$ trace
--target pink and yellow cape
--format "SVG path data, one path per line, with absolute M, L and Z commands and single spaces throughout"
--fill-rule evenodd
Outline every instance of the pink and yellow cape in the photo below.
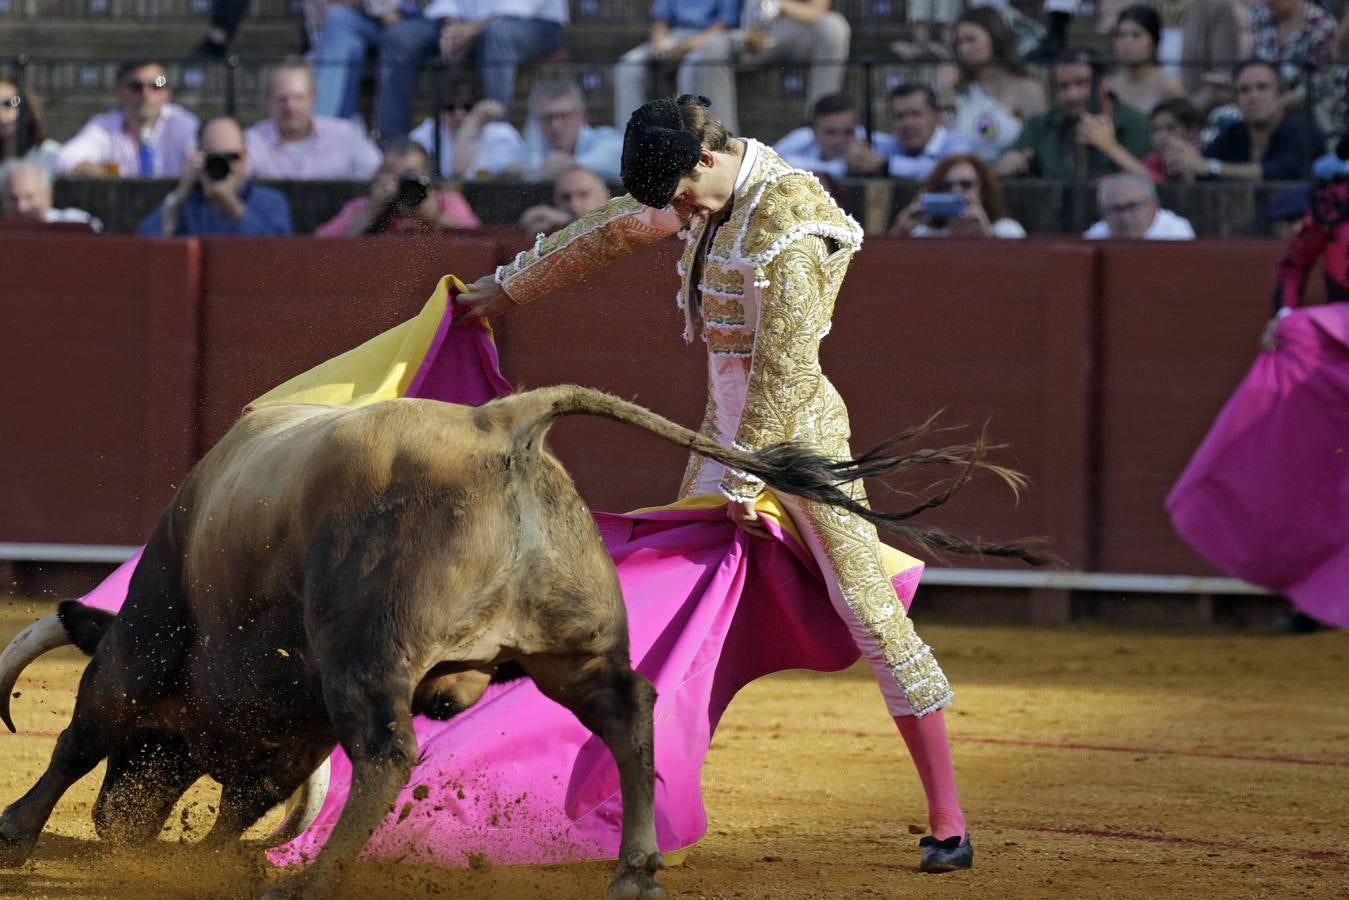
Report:
M 616 565 L 628 610 L 634 666 L 655 684 L 659 697 L 655 709 L 656 824 L 660 848 L 670 854 L 694 845 L 707 829 L 699 776 L 716 724 L 736 692 L 755 678 L 792 667 L 832 672 L 855 663 L 860 654 L 830 604 L 819 570 L 796 536 L 792 522 L 771 494 L 765 493 L 758 504 L 773 540 L 753 539 L 726 519 L 720 496 L 696 496 L 671 505 L 624 514 L 594 513 L 595 524 Z M 607 749 L 566 710 L 544 698 L 528 680 L 493 686 L 478 704 L 448 722 L 415 719 L 420 759 L 396 806 L 365 847 L 366 857 L 460 866 L 475 858 L 498 864 L 527 864 L 615 858 L 622 812 L 616 768 Z M 280 402 L 313 402 L 356 406 L 407 395 L 475 405 L 509 392 L 487 324 L 455 324 L 452 299 L 465 285 L 447 275 L 417 317 L 287 382 L 254 401 L 249 408 Z M 328 837 L 349 790 L 350 765 L 340 747 L 332 755 L 330 788 L 318 817 L 300 837 L 272 851 L 272 860 L 283 865 L 312 859 Z M 908 607 L 922 572 L 920 561 L 884 547 L 896 592 Z M 120 607 L 136 562 L 133 557 L 83 600 L 106 610 Z

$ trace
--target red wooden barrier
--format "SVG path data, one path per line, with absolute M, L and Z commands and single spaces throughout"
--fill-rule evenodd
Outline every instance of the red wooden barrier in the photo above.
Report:
M 823 352 L 824 368 L 850 405 L 857 450 L 946 407 L 949 421 L 989 425 L 992 438 L 1010 444 L 1009 459 L 1033 478 L 1033 491 L 1018 505 L 988 480 L 962 493 L 936 520 L 990 538 L 1046 532 L 1075 565 L 1098 570 L 1206 574 L 1210 571 L 1173 536 L 1160 502 L 1254 354 L 1280 246 L 1271 242 L 1132 243 L 908 241 L 870 237 L 848 275 Z M 144 240 L 0 236 L 0 374 L 6 389 L 0 397 L 0 542 L 134 543 L 141 540 L 189 464 L 233 422 L 244 403 L 269 387 L 409 317 L 447 271 L 471 281 L 514 252 L 523 241 L 510 231 L 473 233 L 448 240 Z M 675 302 L 677 241 L 669 241 L 622 261 L 584 283 L 496 321 L 506 377 L 525 387 L 569 381 L 606 388 L 693 427 L 701 420 L 706 378 L 703 346 L 686 347 Z M 552 441 L 592 506 L 617 510 L 670 500 L 683 470 L 684 452 L 611 423 L 578 419 L 558 424 Z M 877 505 L 893 507 L 906 501 L 872 489 Z
M 333 240 L 216 238 L 202 241 L 207 262 L 203 279 L 202 350 L 200 384 L 201 450 L 211 446 L 235 420 L 246 403 L 279 383 L 407 319 L 421 308 L 442 275 L 453 272 L 468 277 L 491 271 L 499 255 L 496 241 L 458 237 L 452 242 L 434 239 L 404 238 Z
M 96 239 L 6 235 L 0 244 L 0 424 L 0 542 L 128 543 L 141 540 L 194 458 L 199 254 L 195 243 L 148 242 L 118 237 Z

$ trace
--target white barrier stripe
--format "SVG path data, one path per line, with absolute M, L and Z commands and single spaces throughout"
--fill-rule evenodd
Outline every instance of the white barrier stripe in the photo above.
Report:
M 130 558 L 139 548 L 135 546 L 122 546 L 42 543 L 0 543 L 0 560 L 30 562 L 109 563 L 120 564 Z
M 1109 592 L 1227 595 L 1270 595 L 1269 591 L 1234 578 L 1210 576 L 1187 576 L 1065 571 L 980 570 L 927 567 L 920 582 L 925 585 L 1014 588 L 1041 588 Z
M 1039 588 L 1110 592 L 1227 595 L 1269 595 L 1268 591 L 1237 579 L 1211 576 L 1187 576 L 1069 571 L 1030 571 L 995 569 L 971 569 L 927 567 L 921 580 L 926 585 L 1004 588 Z M 131 546 L 27 543 L 0 543 L 0 560 L 83 563 L 123 563 L 140 548 Z

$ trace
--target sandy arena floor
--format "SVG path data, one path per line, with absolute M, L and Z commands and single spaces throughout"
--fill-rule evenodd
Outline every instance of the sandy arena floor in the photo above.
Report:
M 732 705 L 718 733 L 704 775 L 711 830 L 685 863 L 664 876 L 672 896 L 689 898 L 1018 897 L 1349 898 L 1349 632 L 1290 637 L 1205 634 L 1199 636 L 1095 630 L 931 626 L 923 630 L 957 687 L 958 700 L 948 719 L 977 855 L 973 871 L 928 877 L 916 872 L 916 842 L 926 820 L 918 781 L 868 674 L 859 668 L 832 676 L 789 672 L 754 684 Z M 89 813 L 101 772 L 78 784 L 58 807 L 32 861 L 17 870 L 0 872 L 0 897 L 258 897 L 269 875 L 257 864 L 201 855 L 180 840 L 184 821 L 195 834 L 209 821 L 210 787 L 198 784 L 153 853 L 111 855 L 94 839 Z M 343 890 L 346 897 L 598 898 L 604 896 L 608 864 L 466 871 L 361 865 Z M 46 656 L 21 679 L 12 706 L 20 735 L 0 734 L 0 802 L 11 802 L 33 783 L 69 714 L 82 660 L 70 649 Z M 0 601 L 0 637 L 4 640 L 51 607 Z

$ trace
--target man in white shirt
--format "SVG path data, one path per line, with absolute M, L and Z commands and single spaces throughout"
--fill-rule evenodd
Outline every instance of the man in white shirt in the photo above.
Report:
M 1104 218 L 1093 225 L 1083 234 L 1084 238 L 1094 239 L 1192 240 L 1196 237 L 1193 228 L 1188 220 L 1160 206 L 1154 183 L 1148 177 L 1125 173 L 1120 173 L 1103 177 L 1098 186 L 1098 206 Z
M 481 73 L 485 95 L 509 110 L 514 94 L 517 69 L 549 55 L 562 47 L 564 29 L 569 20 L 568 0 L 431 0 L 420 15 L 409 15 L 386 26 L 380 37 L 377 119 L 381 139 L 406 136 L 411 126 L 410 107 L 415 92 L 417 67 L 437 54 L 449 66 L 475 65 Z
M 940 124 L 940 111 L 932 89 L 922 84 L 901 84 L 890 93 L 893 134 L 876 134 L 873 138 L 874 149 L 863 144 L 854 144 L 848 148 L 849 171 L 920 181 L 926 179 L 940 160 L 948 156 L 973 152 L 973 145 L 967 137 Z
M 798 128 L 790 132 L 775 144 L 773 149 L 794 167 L 839 178 L 846 177 L 848 170 L 848 150 L 854 143 L 866 147 L 865 132 L 860 125 L 858 111 L 851 98 L 843 94 L 829 94 L 820 98 L 812 108 L 811 125 Z
M 290 64 L 273 70 L 267 102 L 268 117 L 245 131 L 250 175 L 256 178 L 294 180 L 368 180 L 380 165 L 383 156 L 354 121 L 314 114 L 315 89 L 312 71 L 305 64 Z
M 52 208 L 52 183 L 46 169 L 37 163 L 29 161 L 13 161 L 0 167 L 0 218 L 5 220 L 38 223 L 79 223 L 87 225 L 94 232 L 102 232 L 102 223 L 87 212 L 75 208 L 57 209 Z
M 119 175 L 123 177 L 166 178 L 179 176 L 186 158 L 196 149 L 198 117 L 170 102 L 172 95 L 165 68 L 154 61 L 131 61 L 118 67 L 117 109 L 94 116 L 60 151 L 55 166 L 57 175 Z

